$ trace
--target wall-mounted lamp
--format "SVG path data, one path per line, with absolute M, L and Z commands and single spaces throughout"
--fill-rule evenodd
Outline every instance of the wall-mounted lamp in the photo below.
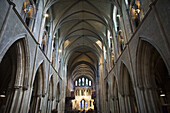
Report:
M 139 15 L 140 12 L 140 9 L 136 9 L 136 11 Z
M 115 15 L 119 18 L 120 18 L 120 15 L 119 14 Z
M 63 50 L 59 50 L 59 53 L 63 52 L 61 51 Z
M 49 14 L 46 13 L 42 15 L 47 18 L 48 16 L 49 18 Z
M 24 10 L 25 14 L 29 9 L 25 8 Z
M 1 98 L 5 98 L 5 95 L 0 95 Z
M 164 94 L 160 94 L 161 97 L 164 97 L 166 95 Z

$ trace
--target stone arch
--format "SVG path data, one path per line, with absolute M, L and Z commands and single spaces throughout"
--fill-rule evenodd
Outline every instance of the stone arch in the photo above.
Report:
M 168 66 L 166 63 L 162 53 L 161 52 L 154 42 L 145 38 L 141 38 L 139 41 L 137 52 L 136 66 L 137 84 L 138 87 L 142 93 L 141 92 L 143 98 L 142 98 L 144 102 L 145 110 L 149 112 L 150 113 L 152 112 L 157 113 L 163 113 L 163 109 L 166 109 L 167 111 L 167 107 L 164 105 L 170 105 L 170 102 L 164 100 L 169 100 L 170 98 L 170 94 L 169 96 L 170 91 L 170 87 L 166 87 L 170 85 L 170 76 L 168 70 Z
M 2 102 L 0 106 L 5 108 L 3 112 L 5 113 L 12 112 L 19 112 L 19 109 L 14 108 L 17 107 L 21 108 L 24 95 L 24 90 L 26 90 L 28 86 L 29 67 L 29 54 L 28 43 L 24 35 L 21 35 L 16 37 L 12 40 L 10 37 L 7 43 L 4 47 L 0 52 L 0 71 L 1 75 L 0 83 L 0 92 L 4 97 L 4 99 L 0 98 L 0 102 L 1 100 Z M 11 39 L 11 43 L 10 41 Z
M 45 80 L 46 75 L 45 77 L 44 63 L 41 63 L 36 72 L 35 76 L 33 80 L 33 89 L 31 98 L 30 103 L 30 107 L 29 112 L 33 113 L 35 112 L 39 112 L 41 109 L 42 98 L 45 96 L 46 89 L 45 88 L 46 78 Z
M 42 61 L 38 62 L 36 67 L 35 68 L 34 74 L 32 78 L 31 85 L 32 87 L 35 80 L 36 74 L 39 74 L 37 73 L 39 70 L 41 74 L 39 80 L 41 82 L 40 86 L 42 87 L 40 87 L 41 89 L 40 93 L 41 91 L 42 93 L 43 98 L 47 92 L 47 81 L 45 69 L 45 63 L 42 59 Z
M 56 94 L 55 90 L 56 84 L 55 82 L 56 78 L 54 75 L 51 75 L 49 80 L 51 81 L 48 81 L 52 83 L 52 91 L 53 89 L 52 95 L 52 99 L 55 99 L 57 97 L 55 96 Z
M 18 52 L 20 52 L 20 55 L 22 55 L 18 57 L 22 57 L 25 58 L 21 61 L 19 62 L 25 63 L 24 72 L 25 73 L 23 77 L 23 74 L 21 77 L 21 74 L 16 74 L 19 76 L 16 78 L 23 79 L 22 81 L 25 81 L 22 83 L 23 82 L 18 83 L 19 81 L 19 80 L 15 82 L 17 82 L 16 85 L 19 84 L 17 85 L 21 85 L 25 88 L 23 89 L 27 89 L 29 84 L 27 83 L 29 82 L 28 79 L 29 74 L 30 62 L 30 56 L 29 52 L 30 53 L 28 41 L 26 37 L 28 37 L 24 34 L 19 34 L 21 35 L 18 35 L 12 38 L 9 38 L 9 40 L 6 40 L 5 45 L 2 44 L 2 46 L 0 46 L 0 61 L 1 63 L 5 55 L 9 50 L 11 47 L 17 43 L 19 44 L 17 48 Z
M 142 64 L 145 63 L 141 61 L 148 59 L 146 57 L 147 53 L 149 55 L 151 55 L 150 52 L 155 52 L 153 51 L 157 52 L 157 53 L 164 63 L 167 69 L 168 73 L 170 73 L 168 69 L 169 67 L 168 61 L 165 58 L 165 57 L 160 49 L 158 48 L 156 43 L 155 43 L 151 40 L 147 38 L 140 38 L 140 40 L 139 40 L 136 54 L 137 58 L 136 59 L 136 72 L 137 78 L 136 76 L 137 80 L 137 86 L 142 87 L 146 86 L 148 84 L 143 80 L 150 79 L 148 78 L 147 78 L 146 74 L 143 74 L 145 76 L 140 76 L 142 75 L 142 69 L 143 71 Z
M 121 90 L 122 99 L 124 102 L 124 108 L 121 110 L 125 110 L 122 112 L 133 113 L 138 113 L 138 110 L 136 98 L 134 89 L 134 85 L 133 85 L 131 77 L 128 69 L 124 63 L 121 63 L 121 65 L 120 69 L 121 69 L 120 73 L 121 81 L 120 79 L 121 83 L 121 88 L 120 86 Z

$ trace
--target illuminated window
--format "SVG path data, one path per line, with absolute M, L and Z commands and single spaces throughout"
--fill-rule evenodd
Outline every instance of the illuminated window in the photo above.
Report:
M 89 86 L 91 86 L 91 80 L 89 80 Z
M 84 105 L 85 103 L 83 99 L 82 102 L 82 108 L 86 107 Z
M 132 0 L 134 1 L 130 0 L 125 0 L 126 6 L 129 11 L 128 12 L 130 16 L 131 20 L 131 24 L 132 24 L 134 30 L 134 27 L 137 28 L 135 27 L 139 27 L 138 26 L 144 17 L 144 12 L 141 4 L 143 3 L 141 1 L 143 0 Z
M 118 7 L 114 6 L 113 13 L 113 20 L 115 32 L 119 31 L 118 30 L 117 28 L 118 28 L 117 18 L 118 18 L 117 12 L 117 8 Z
M 79 109 L 81 109 L 81 101 L 79 104 Z
M 104 58 L 105 61 L 106 59 L 106 50 L 105 46 L 103 46 Z
M 86 86 L 88 86 L 88 79 L 86 77 Z
M 83 77 L 82 80 L 82 86 L 84 86 L 85 82 L 84 83 L 85 79 Z
M 75 81 L 75 86 L 77 86 L 77 81 Z
M 76 79 L 74 83 L 74 85 L 75 87 L 80 86 L 84 87 L 85 86 L 90 86 L 88 87 L 92 86 L 92 81 L 87 78 L 83 77 L 79 77 L 81 78 Z
M 81 79 L 79 77 L 79 86 L 81 86 Z
M 85 109 L 87 109 L 87 102 L 85 102 Z

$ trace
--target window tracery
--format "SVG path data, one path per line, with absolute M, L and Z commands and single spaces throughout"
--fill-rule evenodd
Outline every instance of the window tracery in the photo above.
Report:
M 81 78 L 76 79 L 74 83 L 75 87 L 82 86 L 82 87 L 87 86 L 91 87 L 92 85 L 92 81 L 89 79 L 85 77 L 81 77 Z

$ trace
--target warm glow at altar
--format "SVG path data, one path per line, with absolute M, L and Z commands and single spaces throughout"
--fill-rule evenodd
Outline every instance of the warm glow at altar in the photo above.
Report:
M 91 88 L 79 87 L 78 86 L 75 90 L 75 98 L 76 99 L 72 100 L 72 109 L 75 110 L 75 109 L 78 110 L 82 110 L 80 111 L 85 110 L 86 111 L 90 109 L 94 110 L 94 104 L 93 106 L 94 99 L 90 98 L 92 97 L 92 93 Z

